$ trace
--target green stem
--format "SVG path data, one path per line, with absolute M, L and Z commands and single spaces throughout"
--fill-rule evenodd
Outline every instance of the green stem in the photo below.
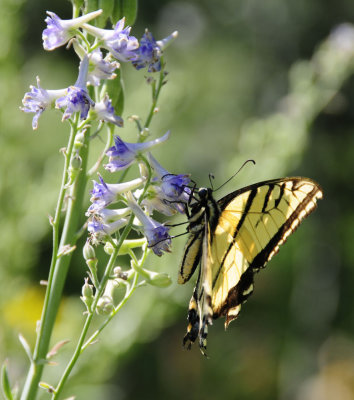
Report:
M 41 378 L 46 360 L 46 356 L 49 350 L 50 340 L 58 310 L 66 277 L 72 254 L 72 252 L 58 257 L 58 251 L 68 244 L 72 248 L 75 244 L 76 232 L 78 228 L 80 219 L 82 212 L 82 205 L 86 181 L 86 172 L 88 148 L 88 131 L 85 137 L 85 142 L 80 151 L 80 155 L 82 159 L 82 169 L 73 185 L 71 186 L 70 195 L 68 199 L 68 207 L 61 236 L 60 245 L 58 245 L 60 215 L 63 205 L 66 192 L 67 172 L 70 161 L 74 141 L 77 130 L 73 127 L 71 133 L 67 149 L 62 182 L 55 215 L 53 222 L 53 254 L 49 274 L 48 283 L 40 325 L 32 361 L 21 396 L 21 400 L 35 400 L 39 382 Z
M 106 155 L 108 148 L 112 146 L 113 141 L 114 127 L 112 126 L 108 126 L 107 129 L 107 139 L 104 150 L 102 152 L 97 161 L 89 171 L 88 170 L 87 176 L 90 177 L 98 170 L 103 160 Z
M 153 88 L 152 104 L 148 116 L 144 125 L 144 129 L 148 128 L 151 122 L 153 116 L 155 112 L 155 110 L 159 96 L 161 89 L 164 84 L 165 75 L 164 72 L 164 66 L 163 59 L 161 56 L 161 65 L 162 65 L 159 76 L 159 82 L 157 88 Z M 139 137 L 139 141 L 143 141 L 140 139 Z
M 91 312 L 87 317 L 77 345 L 73 355 L 62 376 L 52 397 L 52 400 L 57 400 L 66 382 L 82 351 L 84 342 L 93 317 L 94 313 L 95 312 Z M 131 229 L 134 218 L 132 214 L 127 225 L 123 231 L 119 239 L 118 243 L 113 252 L 106 267 L 106 269 L 101 281 L 99 288 L 96 293 L 94 301 L 91 309 L 94 311 L 96 308 L 98 302 L 102 295 L 107 282 L 112 273 L 114 267 L 115 261 L 118 255 L 120 249 L 124 241 L 127 237 Z

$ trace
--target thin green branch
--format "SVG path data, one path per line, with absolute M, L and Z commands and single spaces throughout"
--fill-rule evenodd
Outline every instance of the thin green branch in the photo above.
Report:
M 107 282 L 112 273 L 115 263 L 117 257 L 120 249 L 124 241 L 127 237 L 131 229 L 134 218 L 132 214 L 127 225 L 124 229 L 115 248 L 110 258 L 96 294 L 92 307 L 93 312 L 88 315 L 73 355 L 64 372 L 56 388 L 55 393 L 53 393 L 52 400 L 57 400 L 64 386 L 82 351 L 82 347 L 84 343 L 88 330 L 91 324 L 92 320 L 97 304 L 103 293 Z

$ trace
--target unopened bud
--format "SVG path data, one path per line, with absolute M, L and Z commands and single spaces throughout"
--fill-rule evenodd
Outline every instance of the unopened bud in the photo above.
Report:
M 167 287 L 171 285 L 172 281 L 169 275 L 165 273 L 159 273 L 151 271 L 143 270 L 147 273 L 146 275 L 146 279 L 147 283 L 151 284 L 151 285 L 163 288 Z
M 93 246 L 87 241 L 84 246 L 83 251 L 83 256 L 85 260 L 88 267 L 93 275 L 94 276 L 96 277 L 98 260 L 95 255 L 95 251 Z
M 103 296 L 99 299 L 96 310 L 97 314 L 102 315 L 108 315 L 114 310 L 113 299 L 108 296 Z
M 76 134 L 74 142 L 74 149 L 77 150 L 81 149 L 83 146 L 85 142 L 85 132 L 87 131 L 83 130 L 85 131 L 81 131 Z
M 92 304 L 94 300 L 93 291 L 93 286 L 88 283 L 88 279 L 86 277 L 85 282 L 82 288 L 82 297 L 80 297 L 86 306 L 88 310 L 89 311 L 90 311 Z
M 69 186 L 74 183 L 74 182 L 78 175 L 81 170 L 82 160 L 80 156 L 79 156 L 77 152 L 71 159 L 70 161 L 70 165 L 68 169 L 68 175 L 69 181 L 67 185 L 68 186 Z
M 149 128 L 143 128 L 140 132 L 140 136 L 144 138 L 148 138 L 146 137 L 150 136 L 150 132 Z
M 95 251 L 94 247 L 88 242 L 90 241 L 86 241 L 86 242 L 83 248 L 83 256 L 86 262 L 87 261 L 91 259 L 95 259 L 96 258 Z
M 113 273 L 115 278 L 120 278 L 118 279 L 126 280 L 128 279 L 128 275 L 127 272 L 122 271 L 121 267 L 118 266 L 113 269 Z

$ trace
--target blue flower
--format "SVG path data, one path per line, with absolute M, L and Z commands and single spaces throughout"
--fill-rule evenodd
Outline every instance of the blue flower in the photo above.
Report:
M 162 184 L 161 185 L 162 190 L 168 198 L 175 200 L 180 200 L 181 196 L 188 201 L 189 198 L 190 190 L 187 186 L 190 182 L 189 175 L 182 175 L 166 174 L 161 177 Z
M 187 174 L 180 174 L 178 175 L 172 174 L 161 166 L 153 156 L 148 152 L 148 159 L 151 165 L 160 181 L 161 189 L 165 196 L 166 200 L 168 200 L 171 205 L 176 208 L 179 212 L 184 213 L 185 210 L 182 203 L 188 203 L 191 191 L 188 186 L 190 183 L 190 176 Z
M 56 108 L 62 108 L 67 107 L 64 113 L 62 119 L 65 120 L 71 117 L 74 112 L 80 112 L 80 119 L 86 119 L 88 113 L 91 106 L 94 106 L 94 101 L 90 98 L 86 88 L 87 77 L 88 71 L 88 65 L 89 61 L 87 56 L 85 56 L 80 65 L 78 78 L 74 86 L 70 86 L 67 90 L 66 95 L 56 100 Z
M 116 61 L 111 61 L 109 55 L 104 58 L 100 49 L 96 49 L 88 55 L 89 59 L 89 69 L 88 74 L 87 83 L 93 86 L 99 86 L 101 80 L 110 80 L 115 79 L 117 75 L 113 72 L 121 65 Z
M 120 218 L 119 220 L 109 223 L 105 223 L 100 217 L 93 216 L 88 223 L 88 231 L 91 233 L 94 244 L 95 242 L 99 242 L 104 239 L 108 236 L 110 236 L 117 231 L 123 227 L 128 223 L 128 218 Z
M 114 113 L 114 109 L 110 100 L 107 94 L 106 94 L 103 100 L 98 103 L 97 102 L 92 110 L 92 112 L 96 114 L 97 118 L 106 122 L 114 124 L 119 127 L 123 127 L 123 119 L 119 116 L 118 116 Z
M 42 36 L 43 42 L 43 46 L 45 50 L 52 50 L 65 44 L 76 34 L 76 30 L 82 26 L 85 23 L 95 18 L 101 14 L 103 10 L 98 10 L 82 16 L 81 17 L 68 20 L 63 20 L 58 17 L 55 13 L 47 11 L 48 17 L 44 20 L 47 24 L 47 28 L 43 31 Z
M 130 208 L 142 225 L 143 230 L 149 246 L 153 251 L 156 255 L 161 256 L 163 253 L 163 251 L 170 252 L 171 242 L 171 238 L 168 232 L 169 228 L 159 223 L 145 214 L 136 201 L 133 196 L 131 192 L 127 192 L 126 197 Z
M 124 169 L 128 167 L 134 163 L 139 156 L 140 153 L 146 151 L 155 146 L 163 142 L 169 138 L 170 132 L 168 131 L 165 135 L 157 139 L 148 142 L 140 143 L 128 143 L 123 141 L 119 136 L 115 136 L 114 141 L 115 141 L 115 145 L 108 149 L 106 153 L 109 158 L 109 163 L 103 166 L 111 172 L 113 172 Z
M 141 39 L 139 44 L 139 48 L 135 52 L 136 55 L 132 61 L 133 66 L 138 70 L 149 66 L 148 72 L 156 72 L 161 70 L 161 65 L 160 58 L 162 53 L 153 36 L 147 29 L 145 33 Z
M 35 114 L 32 120 L 32 127 L 34 130 L 38 128 L 38 121 L 41 114 L 49 107 L 51 107 L 54 101 L 65 94 L 67 89 L 53 90 L 46 90 L 41 87 L 39 77 L 37 77 L 37 87 L 30 85 L 31 92 L 26 92 L 22 101 L 24 107 L 20 107 L 21 110 L 28 113 L 35 113 Z
M 137 178 L 131 181 L 122 183 L 114 184 L 107 184 L 100 175 L 99 177 L 100 183 L 93 181 L 94 187 L 91 193 L 92 195 L 90 200 L 92 203 L 88 210 L 88 214 L 95 213 L 101 210 L 106 207 L 110 204 L 115 202 L 119 200 L 119 195 L 128 191 L 133 190 L 138 187 L 144 182 L 144 178 Z
M 176 38 L 178 34 L 177 31 L 172 34 L 168 37 L 160 41 L 156 41 L 153 36 L 151 32 L 146 29 L 145 33 L 141 39 L 139 44 L 139 48 L 135 52 L 135 56 L 132 60 L 133 66 L 138 70 L 144 68 L 148 66 L 148 72 L 157 72 L 161 70 L 161 63 L 160 59 L 162 54 L 162 50 L 174 39 Z
M 129 61 L 135 55 L 134 51 L 139 47 L 139 43 L 137 39 L 133 36 L 129 36 L 131 27 L 124 27 L 125 22 L 125 18 L 123 18 L 119 21 L 118 21 L 113 30 L 102 29 L 88 24 L 84 24 L 83 27 L 89 33 L 96 37 L 101 41 L 100 45 L 110 51 L 113 56 L 120 61 L 125 62 Z
M 150 185 L 145 194 L 144 198 L 141 202 L 141 204 L 145 209 L 149 215 L 152 215 L 154 210 L 167 216 L 173 216 L 177 211 L 176 204 L 169 201 L 166 201 L 166 197 L 161 188 L 161 187 L 154 184 Z M 140 198 L 143 192 L 143 189 L 139 189 L 134 192 L 135 198 Z

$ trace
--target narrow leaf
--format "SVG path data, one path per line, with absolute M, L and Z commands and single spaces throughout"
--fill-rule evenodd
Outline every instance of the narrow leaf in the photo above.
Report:
M 1 371 L 1 384 L 3 393 L 6 400 L 14 400 L 14 398 L 11 391 L 10 381 L 9 381 L 7 365 L 9 361 L 5 360 L 2 366 Z
M 33 359 L 30 347 L 27 341 L 22 334 L 19 334 L 19 339 L 28 357 L 31 362 L 33 361 Z
M 99 9 L 98 4 L 98 0 L 85 0 L 85 14 L 87 14 L 91 12 L 96 11 Z
M 97 26 L 102 27 L 100 28 L 105 28 L 107 23 L 108 19 L 110 19 L 114 10 L 115 0 L 98 0 L 98 9 L 102 9 L 103 13 L 98 17 L 97 21 Z
M 134 23 L 136 19 L 138 6 L 137 0 L 115 0 L 114 5 L 114 7 L 112 15 L 112 23 L 114 24 L 119 20 L 124 17 L 126 18 L 126 21 L 125 21 L 127 25 L 132 26 Z
M 117 73 L 117 77 L 113 80 L 107 80 L 106 83 L 106 89 L 110 99 L 111 99 L 115 112 L 118 116 L 121 116 L 123 112 L 124 106 L 124 90 L 123 83 L 121 79 L 121 72 L 119 68 L 116 72 Z
M 138 5 L 137 0 L 121 0 L 121 9 L 122 17 L 123 15 L 126 19 L 126 24 L 130 26 L 132 26 L 135 22 L 137 15 L 137 11 Z

